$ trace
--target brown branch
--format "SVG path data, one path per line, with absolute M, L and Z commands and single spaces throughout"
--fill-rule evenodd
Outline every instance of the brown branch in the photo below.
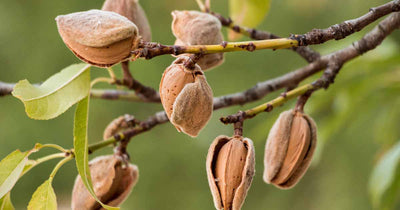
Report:
M 304 73 L 307 72 L 315 72 L 320 70 L 326 68 L 321 78 L 309 85 L 302 86 L 291 91 L 291 97 L 298 96 L 296 93 L 305 94 L 310 94 L 313 92 L 322 88 L 327 88 L 333 83 L 336 76 L 339 72 L 343 64 L 352 59 L 362 54 L 375 48 L 394 30 L 400 26 L 400 13 L 397 12 L 384 19 L 375 28 L 365 35 L 362 39 L 343 49 L 322 57 L 321 59 L 308 65 L 294 72 Z M 258 106 L 252 109 L 246 110 L 245 112 L 239 111 L 238 113 L 221 118 L 220 121 L 226 124 L 239 122 L 243 117 L 247 119 L 251 118 L 260 113 L 272 111 L 274 107 L 282 105 L 283 103 L 287 101 L 285 94 L 267 103 Z M 286 82 L 291 80 L 295 82 L 299 80 L 299 78 L 303 78 L 302 74 L 298 74 L 298 76 L 293 75 L 293 78 L 285 78 Z M 247 97 L 242 93 L 238 93 L 236 102 L 242 100 Z M 271 92 L 274 86 L 269 86 L 270 88 L 263 92 Z M 277 86 L 282 84 L 278 82 Z
M 362 39 L 343 49 L 327 55 L 323 56 L 318 60 L 304 67 L 280 77 L 263 82 L 248 90 L 230 95 L 214 98 L 214 110 L 238 104 L 243 104 L 251 102 L 258 99 L 275 90 L 292 85 L 301 81 L 307 77 L 326 68 L 321 78 L 312 83 L 311 92 L 322 88 L 327 88 L 333 83 L 336 76 L 344 63 L 362 54 L 375 48 L 394 30 L 400 26 L 400 13 L 394 13 L 379 23 L 375 28 L 365 35 Z M 139 126 L 128 130 L 122 133 L 122 135 L 117 134 L 113 137 L 118 141 L 129 141 L 132 137 L 149 130 L 158 125 L 168 122 L 168 118 L 163 110 L 150 117 L 146 120 L 141 122 Z M 239 111 L 238 113 L 221 119 L 224 123 L 236 123 L 255 116 L 256 115 L 250 115 L 246 112 Z M 271 112 L 275 105 L 267 103 L 262 111 Z M 281 98 L 287 97 L 282 94 Z M 312 94 L 309 91 L 305 94 Z
M 214 12 L 210 12 L 212 15 L 219 19 L 222 25 L 229 28 L 238 33 L 240 33 L 249 37 L 252 39 L 256 40 L 275 39 L 281 38 L 281 37 L 269 32 L 265 31 L 258 30 L 253 28 L 248 28 L 241 26 L 237 25 L 233 22 L 231 18 L 226 18 L 221 15 L 221 14 Z M 320 57 L 319 53 L 306 46 L 303 46 L 299 47 L 295 47 L 289 48 L 292 50 L 296 52 L 302 57 L 309 62 L 315 61 L 316 60 Z
M 354 19 L 345 21 L 339 24 L 333 25 L 325 29 L 315 29 L 303 35 L 293 35 L 292 37 L 299 41 L 299 46 L 303 46 L 310 45 L 320 44 L 333 39 L 338 40 L 342 39 L 352 34 L 361 30 L 368 25 L 380 18 L 391 13 L 400 11 L 400 0 L 394 0 L 383 5 L 370 9 L 369 12 L 362 16 Z
M 10 83 L 8 83 L 0 82 L 0 96 L 4 96 L 9 95 L 11 94 L 15 85 L 16 84 Z
M 148 102 L 161 102 L 160 97 L 158 91 L 157 91 L 150 87 L 148 87 L 144 85 L 137 80 L 133 78 L 132 74 L 130 72 L 129 65 L 129 61 L 125 61 L 121 63 L 121 64 L 123 71 L 123 79 L 121 80 L 116 80 L 115 83 L 119 85 L 123 85 L 132 90 L 134 90 L 138 97 L 142 99 L 143 101 Z

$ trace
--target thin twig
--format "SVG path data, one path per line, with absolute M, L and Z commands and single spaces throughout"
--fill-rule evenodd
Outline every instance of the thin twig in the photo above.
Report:
M 391 13 L 400 11 L 400 0 L 394 0 L 380 6 L 376 7 L 370 9 L 368 13 L 360 17 L 342 22 L 343 23 L 333 25 L 325 29 L 315 29 L 303 35 L 293 35 L 292 37 L 299 41 L 299 46 L 303 46 L 310 45 L 320 44 L 333 39 L 338 40 L 342 39 L 352 34 L 361 30 L 368 25 L 382 17 Z
M 251 39 L 258 40 L 275 39 L 282 38 L 270 32 L 269 32 L 241 26 L 234 23 L 231 18 L 226 18 L 221 15 L 221 14 L 215 12 L 211 12 L 209 13 L 215 16 L 215 17 L 219 19 L 222 25 L 229 28 L 238 33 L 240 33 L 251 38 Z M 289 48 L 296 52 L 302 57 L 309 62 L 311 62 L 317 60 L 320 56 L 320 54 L 310 48 L 305 46 L 300 46 L 302 47 L 295 47 Z
M 188 46 L 178 45 L 163 45 L 158 43 L 150 42 L 143 42 L 138 46 L 141 47 L 137 49 L 132 52 L 131 59 L 136 59 L 140 57 L 148 59 L 167 54 L 177 55 L 189 53 L 192 54 L 199 54 L 197 53 L 205 54 L 225 52 L 243 51 L 247 51 L 251 52 L 256 50 L 271 49 L 275 50 L 278 49 L 284 49 L 299 46 L 296 40 L 289 38 L 279 38 L 281 39 L 263 40 L 254 41 L 234 42 L 224 42 L 218 45 L 192 45 Z
M 143 101 L 148 102 L 160 102 L 160 97 L 158 92 L 152 88 L 144 85 L 137 80 L 133 78 L 132 74 L 130 72 L 129 65 L 129 61 L 125 61 L 121 63 L 121 64 L 123 71 L 123 80 L 115 80 L 115 83 L 119 85 L 123 85 L 127 87 L 132 90 L 134 90 L 138 97 L 142 99 Z

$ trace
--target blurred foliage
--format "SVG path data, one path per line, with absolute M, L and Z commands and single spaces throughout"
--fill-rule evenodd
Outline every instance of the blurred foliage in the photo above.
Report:
M 372 198 L 373 204 L 376 209 L 392 209 L 398 199 L 400 191 L 400 142 L 399 142 L 391 148 L 381 159 L 378 163 L 373 172 L 370 182 L 370 193 Z
M 245 0 L 247 1 L 239 0 L 229 0 L 229 6 L 230 10 L 229 15 L 235 23 L 235 24 L 251 28 L 257 27 L 263 20 L 266 15 L 267 15 L 270 8 L 270 0 Z M 235 40 L 240 38 L 241 36 L 240 34 L 233 31 L 234 30 L 229 30 L 229 40 Z
M 315 120 L 319 128 L 318 157 L 301 182 L 291 190 L 280 190 L 262 182 L 264 144 L 270 128 L 280 112 L 293 107 L 293 101 L 270 113 L 266 113 L 245 122 L 244 135 L 252 139 L 256 149 L 256 174 L 243 209 L 305 209 L 309 210 L 318 209 L 373 209 L 368 194 L 368 182 L 378 156 L 392 146 L 400 137 L 399 85 L 400 77 L 400 34 L 397 30 L 380 47 L 345 65 L 331 87 L 326 91 L 315 92 L 305 109 Z M 240 109 L 246 109 L 276 97 L 280 93 L 273 93 L 262 100 L 239 107 L 232 107 L 215 112 L 209 124 L 195 140 L 178 132 L 169 124 L 158 126 L 151 131 L 137 136 L 131 142 L 129 150 L 133 162 L 138 165 L 140 172 L 139 182 L 123 206 L 127 209 L 213 209 L 213 204 L 207 181 L 205 169 L 205 159 L 209 145 L 215 137 L 221 134 L 231 135 L 233 129 L 218 122 L 218 117 L 233 113 Z M 78 60 L 65 46 L 58 34 L 54 19 L 57 15 L 101 7 L 103 1 L 50 1 L 2 0 L 0 4 L 0 63 L 2 67 L 0 81 L 15 82 L 27 78 L 33 83 L 41 82 Z M 303 33 L 315 28 L 323 28 L 364 14 L 369 8 L 388 2 L 381 0 L 356 0 L 346 1 L 308 0 L 304 1 L 283 0 L 272 1 L 268 18 L 257 28 L 268 30 L 282 36 L 287 36 L 292 33 Z M 239 52 L 226 54 L 225 64 L 207 73 L 207 78 L 216 96 L 243 90 L 261 81 L 275 77 L 307 64 L 299 56 L 288 50 L 275 51 Z M 1 159 L 17 148 L 24 151 L 33 147 L 34 143 L 56 143 L 68 148 L 72 147 L 73 108 L 51 121 L 35 121 L 26 116 L 23 105 L 18 99 L 9 96 L 0 98 L 0 139 L 2 144 L 0 151 Z M 147 104 L 118 101 L 90 100 L 89 142 L 101 140 L 103 129 L 113 118 L 126 113 L 134 114 L 138 119 L 143 119 L 163 108 L 158 104 Z M 152 28 L 153 40 L 167 45 L 175 41 L 170 29 L 171 10 L 197 9 L 196 1 L 167 0 L 142 0 L 141 4 L 146 11 Z M 16 209 L 24 209 L 36 188 L 47 179 L 56 162 L 50 161 L 33 169 L 21 179 L 10 194 Z M 162 72 L 173 60 L 172 56 L 160 56 L 149 61 L 139 60 L 132 64 L 132 73 L 138 80 L 157 89 Z M 77 172 L 71 160 L 58 173 L 53 182 L 59 208 L 69 209 L 70 195 Z M 376 24 L 372 24 L 365 30 L 340 41 L 331 41 L 323 45 L 312 47 L 325 54 L 350 44 L 359 38 Z M 228 16 L 228 1 L 212 1 L 212 9 Z M 103 69 L 92 69 L 92 78 L 108 74 Z M 112 153 L 111 147 L 93 154 L 98 155 Z

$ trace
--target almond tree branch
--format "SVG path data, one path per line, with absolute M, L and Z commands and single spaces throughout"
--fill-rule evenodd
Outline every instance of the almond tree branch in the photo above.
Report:
M 310 84 L 303 85 L 288 92 L 275 99 L 243 112 L 239 111 L 238 113 L 219 119 L 226 124 L 238 122 L 241 118 L 249 119 L 263 112 L 269 112 L 273 110 L 273 108 L 280 106 L 290 99 L 306 94 L 310 94 L 315 91 L 323 88 L 327 89 L 329 85 L 333 83 L 336 76 L 339 72 L 343 64 L 352 59 L 362 54 L 375 48 L 394 30 L 400 27 L 400 13 L 398 12 L 391 15 L 382 21 L 371 31 L 365 35 L 362 39 L 343 49 L 322 57 L 321 59 L 308 65 L 316 67 L 314 70 L 326 68 L 326 69 L 320 79 Z
M 376 7 L 370 9 L 369 12 L 360 17 L 342 22 L 343 23 L 333 25 L 325 29 L 315 29 L 303 35 L 292 35 L 292 37 L 299 41 L 299 46 L 303 46 L 310 45 L 320 44 L 333 39 L 338 40 L 342 39 L 352 34 L 361 30 L 368 25 L 380 18 L 386 15 L 391 13 L 400 11 L 400 0 L 393 0 L 383 5 Z
M 279 39 L 271 39 L 254 41 L 234 42 L 223 42 L 217 45 L 192 45 L 188 46 L 178 45 L 163 45 L 159 43 L 149 42 L 143 42 L 139 44 L 139 48 L 133 51 L 132 52 L 131 60 L 134 60 L 140 57 L 148 59 L 158 56 L 168 54 L 177 55 L 189 53 L 192 54 L 205 54 L 225 52 L 244 51 L 251 51 L 266 49 L 274 49 L 272 50 L 289 48 L 299 46 L 295 38 L 281 38 Z
M 15 85 L 16 84 L 10 83 L 0 82 L 0 96 L 5 96 L 11 94 L 11 92 L 12 92 Z
M 278 36 L 269 32 L 265 31 L 258 30 L 253 28 L 249 28 L 237 25 L 233 22 L 231 18 L 226 18 L 221 15 L 221 14 L 215 12 L 211 12 L 209 13 L 215 16 L 215 17 L 219 19 L 222 25 L 229 28 L 238 33 L 240 33 L 251 38 L 252 39 L 256 40 L 275 39 L 282 38 Z M 288 48 L 296 52 L 302 57 L 309 62 L 311 62 L 317 60 L 320 56 L 320 54 L 310 48 L 305 46 L 300 46 L 302 47 L 296 47 Z
M 157 91 L 150 87 L 148 87 L 144 85 L 137 80 L 133 78 L 132 74 L 130 72 L 129 65 L 129 61 L 125 61 L 121 63 L 121 64 L 123 72 L 123 80 L 115 80 L 115 83 L 119 85 L 123 85 L 130 89 L 135 91 L 136 95 L 145 102 L 161 102 L 160 97 L 158 91 Z
M 96 98 L 110 100 L 123 100 L 139 102 L 143 102 L 143 99 L 137 96 L 135 92 L 131 91 L 118 90 L 112 89 L 92 89 L 90 92 L 92 98 Z M 15 83 L 9 83 L 1 82 L 0 80 L 0 96 L 4 96 L 9 95 L 11 94 L 15 85 Z M 156 102 L 154 101 L 145 101 L 148 102 Z M 33 85 L 37 86 L 40 84 L 35 84 Z
M 134 60 L 140 57 L 148 59 L 158 56 L 168 54 L 178 55 L 188 53 L 195 54 L 199 53 L 203 54 L 238 51 L 250 51 L 266 49 L 283 49 L 311 45 L 320 44 L 333 39 L 339 40 L 362 29 L 369 24 L 386 15 L 391 13 L 400 11 L 400 0 L 395 0 L 383 5 L 373 8 L 366 14 L 358 18 L 346 21 L 342 23 L 334 25 L 326 29 L 313 29 L 312 31 L 302 35 L 292 35 L 288 38 L 279 38 L 276 36 L 267 32 L 263 32 L 234 25 L 232 21 L 214 13 L 220 20 L 222 24 L 227 26 L 238 32 L 243 33 L 253 38 L 264 38 L 261 40 L 256 41 L 234 42 L 224 42 L 218 45 L 193 45 L 189 46 L 173 45 L 163 45 L 158 43 L 148 42 L 143 42 L 139 44 L 139 49 L 134 50 L 130 59 Z M 294 49 L 308 61 L 313 61 L 319 58 L 318 54 L 306 48 Z
M 335 77 L 344 63 L 376 47 L 394 30 L 400 26 L 400 13 L 394 13 L 382 21 L 371 31 L 365 35 L 362 39 L 343 49 L 330 54 L 326 55 L 302 68 L 272 80 L 269 80 L 246 91 L 217 98 L 214 98 L 214 110 L 238 104 L 242 104 L 253 101 L 273 91 L 287 86 L 291 83 L 297 83 L 301 81 L 305 78 L 321 70 L 327 68 L 321 78 L 311 84 L 307 84 L 294 89 L 271 101 L 249 110 L 232 115 L 221 119 L 224 123 L 236 123 L 243 117 L 247 119 L 265 111 L 269 112 L 275 107 L 282 104 L 292 98 L 305 94 L 310 91 L 314 91 L 323 88 L 328 88 L 329 84 L 333 83 Z M 112 137 L 89 146 L 89 154 L 106 146 L 120 142 L 128 144 L 131 138 L 139 134 L 150 130 L 156 126 L 165 123 L 169 121 L 164 111 L 161 111 L 143 121 L 137 126 L 117 134 Z

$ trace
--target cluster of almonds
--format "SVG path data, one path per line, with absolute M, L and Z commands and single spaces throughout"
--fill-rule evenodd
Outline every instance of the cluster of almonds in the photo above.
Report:
M 224 59 L 222 53 L 203 55 L 197 62 L 191 70 L 185 65 L 191 58 L 186 55 L 181 55 L 165 70 L 160 83 L 159 91 L 162 104 L 170 121 L 177 129 L 195 138 L 208 122 L 212 114 L 213 106 L 213 95 L 212 90 L 207 82 L 203 71 L 210 69 L 221 64 Z M 209 14 L 196 11 L 173 11 L 172 31 L 176 38 L 175 44 L 184 45 L 196 45 L 219 44 L 224 40 L 221 31 L 221 23 L 217 18 Z
M 56 19 L 59 32 L 64 42 L 77 57 L 90 64 L 102 67 L 108 67 L 120 62 L 131 55 L 131 51 L 137 48 L 140 40 L 149 41 L 151 37 L 150 27 L 144 12 L 137 0 L 107 0 L 104 4 L 102 10 L 91 10 L 58 16 Z M 212 91 L 206 80 L 203 71 L 221 64 L 224 60 L 222 52 L 217 54 L 203 55 L 194 67 L 189 69 L 185 64 L 189 61 L 188 55 L 181 55 L 165 70 L 160 83 L 160 95 L 162 104 L 171 123 L 179 130 L 195 138 L 211 117 L 213 106 L 213 96 Z M 190 45 L 220 44 L 223 40 L 220 21 L 215 17 L 209 14 L 195 11 L 172 11 L 173 20 L 172 30 L 176 38 L 176 44 Z
M 60 35 L 65 43 L 77 57 L 88 63 L 98 66 L 107 67 L 120 62 L 129 57 L 132 50 L 136 49 L 140 40 L 151 41 L 150 27 L 144 12 L 137 0 L 106 0 L 101 10 L 92 10 L 59 16 L 56 19 Z M 213 93 L 205 78 L 204 71 L 220 65 L 224 59 L 222 52 L 202 56 L 190 69 L 187 65 L 191 58 L 187 55 L 181 55 L 164 71 L 159 88 L 162 104 L 170 121 L 177 129 L 193 137 L 197 136 L 207 123 L 212 115 L 213 105 Z M 309 165 L 316 146 L 316 125 L 312 119 L 300 111 L 290 110 L 282 113 L 273 126 L 269 134 L 265 149 L 264 169 L 264 181 L 283 189 L 291 188 L 299 181 L 306 171 Z M 250 139 L 235 135 L 233 137 L 219 136 L 214 140 L 209 149 L 206 162 L 207 176 L 216 209 L 239 210 L 243 204 L 255 173 L 255 155 L 253 143 Z M 121 159 L 114 156 L 103 156 L 92 160 L 89 164 L 95 192 L 98 198 L 107 205 L 119 205 L 129 194 L 138 179 L 138 168 L 133 165 L 126 165 Z M 219 44 L 223 41 L 220 21 L 210 14 L 194 11 L 173 11 L 172 31 L 176 38 L 175 44 L 182 45 L 196 45 Z M 99 209 L 100 205 L 92 198 L 78 176 L 74 186 L 72 204 L 72 209 Z M 120 130 L 132 125 L 126 116 L 118 119 L 110 124 L 104 134 L 105 140 Z
M 316 126 L 314 122 L 311 118 L 300 111 L 290 110 L 282 113 L 271 129 L 267 141 L 265 149 L 264 169 L 264 182 L 272 184 L 281 189 L 288 189 L 297 184 L 306 171 L 310 164 L 315 149 L 317 137 L 316 132 Z M 226 136 L 219 136 L 214 140 L 209 149 L 206 163 L 207 175 L 211 191 L 216 209 L 232 210 L 239 210 L 243 204 L 254 175 L 255 161 L 254 146 L 250 139 L 239 136 L 228 137 Z

